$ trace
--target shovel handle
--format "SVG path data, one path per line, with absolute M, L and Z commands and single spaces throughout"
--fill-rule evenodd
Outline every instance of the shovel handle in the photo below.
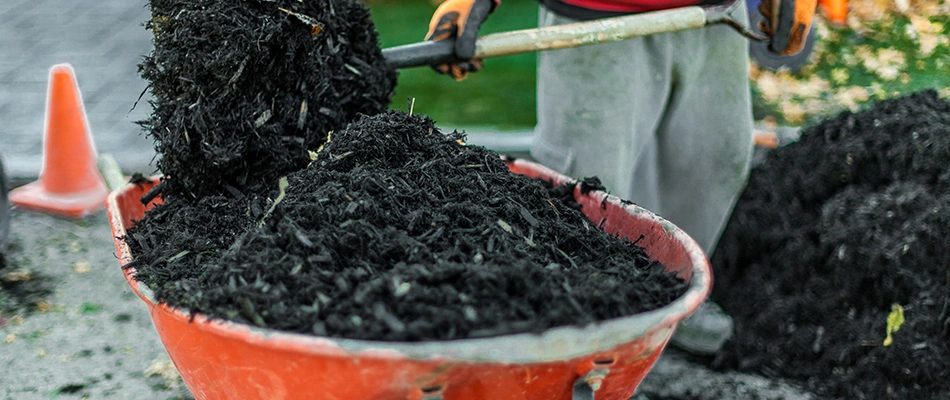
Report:
M 761 40 L 746 29 L 744 25 L 727 16 L 728 9 L 733 5 L 732 4 L 708 7 L 694 6 L 568 24 L 498 33 L 481 36 L 476 41 L 474 59 L 478 59 L 557 49 L 624 40 L 630 38 L 700 28 L 710 24 L 725 23 L 749 38 Z M 428 41 L 383 49 L 383 56 L 393 68 L 404 68 L 447 63 L 458 61 L 454 55 L 454 39 L 436 41 Z

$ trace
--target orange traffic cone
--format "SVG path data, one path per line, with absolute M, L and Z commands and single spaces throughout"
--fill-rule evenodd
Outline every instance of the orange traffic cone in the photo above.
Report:
M 47 100 L 43 163 L 38 180 L 13 190 L 10 194 L 11 204 L 16 207 L 69 218 L 81 218 L 104 207 L 108 190 L 97 168 L 97 156 L 73 68 L 68 63 L 51 66 Z

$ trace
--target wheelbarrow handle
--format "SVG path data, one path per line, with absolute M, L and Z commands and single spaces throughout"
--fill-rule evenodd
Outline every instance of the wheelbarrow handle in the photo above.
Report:
M 560 25 L 498 33 L 481 36 L 476 41 L 474 59 L 480 59 L 617 41 L 637 37 L 699 28 L 714 24 L 726 24 L 753 41 L 766 39 L 750 31 L 741 23 L 732 18 L 728 13 L 737 0 L 733 0 L 725 4 L 713 6 L 689 6 L 666 10 Z M 428 41 L 383 49 L 382 53 L 387 62 L 395 68 L 405 68 L 439 64 L 458 61 L 454 55 L 454 39 L 435 41 Z

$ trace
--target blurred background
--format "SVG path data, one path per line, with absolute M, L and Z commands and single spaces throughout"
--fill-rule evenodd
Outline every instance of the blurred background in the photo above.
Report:
M 0 153 L 11 177 L 36 177 L 41 163 L 45 103 L 49 66 L 70 62 L 75 70 L 98 151 L 111 153 L 127 172 L 154 173 L 152 144 L 134 122 L 146 118 L 150 110 L 147 83 L 138 76 L 137 65 L 151 49 L 150 34 L 142 25 L 150 17 L 146 1 L 104 0 L 93 2 L 6 0 L 0 3 L 0 139 Z M 822 0 L 813 40 L 807 52 L 792 60 L 761 59 L 762 52 L 750 57 L 754 112 L 760 127 L 801 126 L 846 109 L 859 110 L 866 102 L 931 87 L 950 97 L 950 0 Z M 488 59 L 483 70 L 458 83 L 427 68 L 402 69 L 392 107 L 408 111 L 408 99 L 415 99 L 414 112 L 427 114 L 443 128 L 464 130 L 468 133 L 528 137 L 535 124 L 535 53 Z M 378 29 L 382 48 L 421 41 L 438 0 L 366 0 Z M 533 0 L 505 0 L 483 25 L 482 34 L 537 27 L 538 4 Z M 751 10 L 761 0 L 747 0 Z M 776 71 L 770 70 L 786 61 L 790 64 Z

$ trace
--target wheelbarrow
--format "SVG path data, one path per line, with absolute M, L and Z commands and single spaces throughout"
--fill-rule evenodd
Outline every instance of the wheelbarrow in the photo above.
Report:
M 628 399 L 659 357 L 679 322 L 692 313 L 708 296 L 712 283 L 709 263 L 699 246 L 678 227 L 649 211 L 598 190 L 583 194 L 578 186 L 573 193 L 587 217 L 608 232 L 629 240 L 636 240 L 652 258 L 689 283 L 685 294 L 660 309 L 583 326 L 560 326 L 541 333 L 514 334 L 488 338 L 414 342 L 388 342 L 320 337 L 272 330 L 210 318 L 157 303 L 150 289 L 133 279 L 134 269 L 124 269 L 125 278 L 136 295 L 145 302 L 159 336 L 188 388 L 197 399 L 389 399 L 409 400 L 460 399 L 526 400 L 577 399 Z M 158 182 L 157 178 L 146 183 L 126 185 L 112 192 L 106 203 L 120 266 L 125 268 L 134 257 L 124 239 L 126 230 L 161 200 L 142 205 L 140 198 Z M 507 162 L 513 172 L 562 184 L 576 182 L 539 164 L 522 160 Z

